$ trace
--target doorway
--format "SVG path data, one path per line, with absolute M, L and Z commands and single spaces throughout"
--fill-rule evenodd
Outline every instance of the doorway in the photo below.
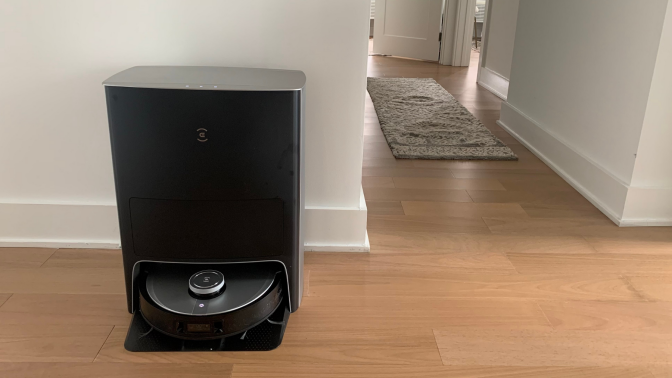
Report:
M 507 99 L 513 54 L 518 12 L 519 0 L 485 0 L 481 43 L 478 49 L 480 53 L 478 71 L 478 84 L 485 88 L 503 100 Z
M 471 37 L 474 25 L 473 19 L 475 12 L 475 0 L 372 0 L 370 17 L 371 21 L 369 49 L 369 55 L 394 56 L 429 61 L 434 61 L 444 65 L 469 66 L 471 47 Z

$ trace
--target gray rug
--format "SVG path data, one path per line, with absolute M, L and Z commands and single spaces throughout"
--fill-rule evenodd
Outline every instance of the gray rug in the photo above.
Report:
M 476 118 L 450 94 L 432 79 L 400 78 L 368 78 L 367 88 L 373 102 L 382 130 L 395 158 L 408 159 L 496 160 L 519 160 L 513 151 L 497 138 Z

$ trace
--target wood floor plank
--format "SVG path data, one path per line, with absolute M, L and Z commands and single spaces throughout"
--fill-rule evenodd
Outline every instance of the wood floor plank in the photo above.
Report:
M 537 156 L 531 151 L 526 147 L 522 145 L 516 145 L 511 147 L 512 150 L 520 157 L 532 157 L 537 158 Z M 493 123 L 492 126 L 493 127 L 497 130 L 501 132 L 508 132 L 500 127 L 497 123 L 499 119 L 499 117 L 497 117 Z
M 559 177 L 550 175 L 540 175 L 533 178 L 520 179 L 516 178 L 515 179 L 507 178 L 499 178 L 498 180 L 507 191 L 519 191 L 534 192 L 545 191 L 549 192 L 562 191 L 566 191 L 575 192 L 576 190 L 569 184 Z
M 402 216 L 398 215 L 368 215 L 367 230 L 377 230 L 381 229 L 393 231 L 418 231 L 423 232 L 428 231 L 446 233 L 490 233 L 489 229 L 482 219 L 466 218 L 447 218 L 416 216 L 406 215 Z
M 377 168 L 377 169 L 386 168 L 390 169 L 393 168 L 407 168 L 412 167 L 412 162 L 408 160 L 401 159 L 397 159 L 386 157 L 364 157 L 363 162 L 363 168 L 368 170 L 368 169 Z M 450 173 L 448 171 L 447 177 L 450 177 Z M 366 174 L 363 176 L 367 176 Z
M 363 154 L 364 158 L 388 158 L 393 159 L 394 157 L 392 153 L 389 148 L 385 144 L 385 148 L 377 148 L 365 147 L 364 150 Z
M 378 135 L 382 136 L 383 135 L 382 131 L 378 128 L 370 127 L 365 127 L 363 132 L 364 134 L 362 135 Z
M 147 363 L 127 363 L 123 364 L 111 363 L 61 363 L 33 362 L 31 363 L 0 363 L 0 375 L 4 378 L 113 378 L 121 377 L 130 378 L 222 378 L 232 377 L 233 365 L 229 364 L 169 364 Z
M 100 268 L 43 268 L 0 268 L 0 291 L 6 293 L 47 293 L 70 294 L 125 294 L 125 289 L 122 269 Z
M 494 218 L 484 217 L 483 220 L 488 226 L 491 232 L 495 234 L 516 235 L 570 235 L 579 236 L 595 234 L 606 234 L 618 232 L 618 227 L 606 218 L 515 218 L 511 217 L 503 218 Z
M 14 294 L 0 294 L 0 309 L 6 302 L 6 301 Z
M 535 218 L 531 219 L 515 218 L 487 218 L 483 218 L 494 233 L 526 235 L 573 235 L 589 237 L 596 237 L 617 240 L 634 240 L 646 238 L 654 241 L 660 238 L 669 238 L 672 229 L 668 227 L 619 227 L 609 220 L 592 218 Z
M 495 179 L 461 179 L 439 178 L 409 177 L 393 177 L 395 187 L 409 189 L 431 189 L 472 190 L 483 190 L 504 191 L 505 189 L 499 181 Z
M 288 327 L 301 330 L 326 330 L 341 331 L 375 335 L 388 333 L 393 336 L 397 330 L 407 329 L 429 328 L 443 326 L 486 326 L 507 328 L 533 325 L 551 329 L 546 318 L 534 301 L 526 300 L 513 300 L 494 298 L 465 298 L 455 299 L 439 297 L 425 298 L 409 296 L 385 297 L 371 295 L 355 297 L 304 297 L 305 305 L 301 310 L 294 313 Z M 365 333 L 374 329 L 376 333 Z
M 395 187 L 391 177 L 362 177 L 362 188 L 393 188 Z
M 411 160 L 394 159 L 390 164 L 374 166 L 376 165 L 366 164 L 372 161 L 372 159 L 364 161 L 363 175 L 364 177 L 377 176 L 400 177 L 425 177 L 448 178 L 453 178 L 453 172 L 449 170 L 435 169 L 427 169 L 413 168 Z M 410 163 L 411 167 L 406 166 Z M 384 159 L 378 159 L 379 161 Z
M 411 216 L 453 217 L 468 218 L 496 217 L 500 216 L 529 218 L 525 210 L 518 204 L 504 203 L 506 204 L 474 203 L 440 202 L 414 201 L 401 201 L 404 213 Z
M 63 325 L 55 326 L 48 324 L 38 324 L 22 327 L 11 325 L 0 325 L 0 362 L 91 362 L 105 341 L 113 327 L 106 326 Z
M 365 143 L 375 142 L 379 142 L 386 143 L 386 140 L 384 136 L 382 135 L 365 135 L 363 140 L 364 140 Z
M 547 170 L 536 170 L 532 169 L 528 170 L 524 169 L 477 169 L 473 170 L 467 169 L 456 169 L 451 171 L 455 178 L 480 178 L 503 179 L 519 179 L 523 180 L 528 179 L 533 179 L 541 176 L 546 177 L 555 177 L 559 178 L 555 172 Z
M 550 235 L 542 236 L 477 234 L 473 235 L 465 234 L 449 234 L 425 232 L 414 232 L 377 230 L 379 231 L 369 230 L 368 234 L 371 242 L 371 251 L 376 252 L 412 254 L 417 250 L 431 250 L 439 252 L 469 252 L 477 253 L 490 252 L 547 253 L 580 254 L 596 253 L 595 249 L 581 236 L 560 236 Z
M 634 289 L 638 291 L 641 295 L 650 300 L 657 301 L 665 301 L 672 302 L 672 276 L 668 275 L 660 276 L 648 275 L 650 276 L 628 276 L 626 277 Z
M 607 237 L 599 236 L 586 235 L 585 238 L 598 252 L 605 253 L 645 254 L 665 254 L 672 255 L 672 228 L 669 235 L 662 234 L 658 235 L 616 235 Z
M 649 365 L 648 370 L 652 372 L 654 378 L 668 378 L 672 377 L 672 367 L 670 366 L 662 366 L 658 365 L 660 366 L 650 366 Z
M 388 144 L 386 140 L 382 140 L 368 141 L 365 140 L 363 144 L 364 148 L 365 156 L 366 152 L 373 151 L 391 151 Z M 390 157 L 393 158 L 395 157 Z
M 20 268 L 39 267 L 57 250 L 55 248 L 0 248 L 0 268 Z
M 377 150 L 390 151 L 387 141 L 382 139 L 377 139 L 379 140 L 364 140 L 363 146 L 365 151 L 368 150 Z
M 585 206 L 577 207 L 569 207 L 532 204 L 523 203 L 521 206 L 529 217 L 536 218 L 587 218 L 598 219 L 609 223 L 609 219 L 601 212 L 597 208 Z
M 122 253 L 120 249 L 58 249 L 43 265 L 43 267 L 81 268 L 83 269 L 92 268 L 102 268 L 123 269 Z
M 643 302 L 639 303 L 625 302 L 581 301 L 540 301 L 539 305 L 553 327 L 557 330 L 611 331 L 630 331 L 672 334 L 672 303 L 665 303 Z
M 235 363 L 280 365 L 309 364 L 374 365 L 407 365 L 420 364 L 426 366 L 440 366 L 441 362 L 431 330 L 427 328 L 421 332 L 417 329 L 397 329 L 397 333 L 373 331 L 364 334 L 342 329 L 336 332 L 314 331 L 297 328 L 286 332 L 282 345 L 274 350 L 265 352 L 261 356 L 259 352 L 224 352 L 210 353 L 194 352 L 172 353 L 168 352 L 150 353 L 131 353 L 122 348 L 127 329 L 123 327 L 116 327 L 101 349 L 95 362 L 149 362 L 172 363 Z
M 639 333 L 635 332 L 567 331 L 532 329 L 494 329 L 470 327 L 435 328 L 435 334 L 444 365 L 497 365 L 520 366 L 639 366 L 643 365 L 668 364 L 672 363 L 672 345 L 667 334 Z
M 404 209 L 402 206 L 401 201 L 366 201 L 368 214 L 375 215 L 404 215 Z
M 616 255 L 598 254 L 535 254 L 527 253 L 523 254 L 511 252 L 506 255 L 519 272 L 525 274 L 590 274 L 598 272 L 605 274 L 632 274 L 643 275 L 672 274 L 672 255 L 632 255 L 620 254 Z
M 303 290 L 301 294 L 303 296 L 307 296 L 309 295 L 310 275 L 310 269 L 308 268 L 304 268 Z
M 524 367 L 498 366 L 407 366 L 331 365 L 312 365 L 275 366 L 240 364 L 235 364 L 233 378 L 328 378 L 340 377 L 355 378 L 443 378 L 447 377 L 456 378 L 574 378 L 654 378 L 649 370 L 644 367 Z
M 14 294 L 0 309 L 0 324 L 7 325 L 37 325 L 50 324 L 56 327 L 62 325 L 120 325 L 127 326 L 130 322 L 131 317 L 126 308 L 126 298 L 124 294 L 101 294 L 97 295 L 81 294 Z
M 426 298 L 497 298 L 551 300 L 592 300 L 645 301 L 624 278 L 612 275 L 601 275 L 594 272 L 582 275 L 521 275 L 485 273 L 481 274 L 438 273 L 430 271 L 423 274 L 412 271 L 397 271 L 389 272 L 372 270 L 368 271 L 356 270 L 349 271 L 311 269 L 310 295 L 324 297 L 361 297 L 380 296 L 396 298 L 410 296 Z
M 503 191 L 479 190 L 467 190 L 474 202 L 501 203 L 509 203 L 532 204 L 552 206 L 571 207 L 584 207 L 593 208 L 592 204 L 577 192 L 573 191 L 539 191 L 535 192 L 529 191 L 513 191 L 509 190 Z
M 305 265 L 308 269 L 334 271 L 359 271 L 400 272 L 414 272 L 421 275 L 433 272 L 437 274 L 468 273 L 516 274 L 516 271 L 508 259 L 502 253 L 489 251 L 475 252 L 461 252 L 433 250 L 419 250 L 411 255 L 390 253 L 380 253 L 374 252 L 366 254 L 310 252 L 305 253 Z
M 471 170 L 478 169 L 486 169 L 490 170 L 495 169 L 504 169 L 508 170 L 515 169 L 523 169 L 528 170 L 532 169 L 537 170 L 544 170 L 548 172 L 552 172 L 552 170 L 542 163 L 533 161 L 529 162 L 523 160 L 519 161 L 468 161 L 446 160 L 415 160 L 414 163 L 417 168 L 442 169 L 452 169 L 450 170 L 465 169 Z
M 365 199 L 375 201 L 427 201 L 450 202 L 473 202 L 466 190 L 420 189 L 386 188 L 364 188 Z

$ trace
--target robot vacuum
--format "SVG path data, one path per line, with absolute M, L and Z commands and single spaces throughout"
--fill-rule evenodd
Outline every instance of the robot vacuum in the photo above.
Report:
M 241 68 L 145 66 L 131 68 L 114 75 L 104 82 L 106 96 L 128 307 L 133 316 L 125 344 L 129 351 L 270 350 L 280 345 L 290 313 L 299 309 L 303 285 L 303 119 L 305 75 L 299 71 Z
M 144 320 L 158 331 L 177 338 L 194 340 L 226 337 L 244 332 L 264 321 L 281 305 L 283 294 L 281 283 L 281 271 L 275 270 L 272 265 L 261 266 L 245 265 L 235 267 L 231 265 L 222 265 L 214 269 L 203 266 L 191 266 L 187 268 L 173 264 L 166 266 L 158 266 L 144 277 L 144 284 L 140 288 L 140 301 L 139 308 Z

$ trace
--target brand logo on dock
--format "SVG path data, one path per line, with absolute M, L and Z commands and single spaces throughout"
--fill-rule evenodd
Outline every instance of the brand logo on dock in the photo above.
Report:
M 205 142 L 208 140 L 206 135 L 207 131 L 208 130 L 204 128 L 201 128 L 197 129 L 197 141 L 201 142 Z

